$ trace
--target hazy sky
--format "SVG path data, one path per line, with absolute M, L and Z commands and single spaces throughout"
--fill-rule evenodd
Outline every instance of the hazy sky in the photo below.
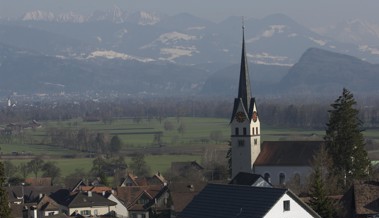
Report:
M 46 10 L 54 12 L 73 11 L 83 13 L 90 13 L 96 10 L 104 10 L 109 9 L 116 5 L 125 10 L 132 12 L 141 10 L 156 11 L 171 15 L 183 12 L 187 12 L 197 16 L 213 20 L 214 21 L 219 21 L 231 15 L 242 16 L 249 18 L 261 18 L 267 15 L 275 13 L 282 13 L 291 17 L 297 21 L 310 27 L 317 27 L 335 23 L 344 20 L 360 18 L 375 23 L 379 23 L 379 0 L 0 0 L 0 17 L 13 17 L 20 16 L 27 11 L 38 10 Z

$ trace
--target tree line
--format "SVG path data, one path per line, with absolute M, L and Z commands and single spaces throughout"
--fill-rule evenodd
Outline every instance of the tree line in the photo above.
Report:
M 118 135 L 115 135 L 111 137 L 108 133 L 96 132 L 91 131 L 85 128 L 77 129 L 72 128 L 56 127 L 49 127 L 47 131 L 44 143 L 51 144 L 49 145 L 75 150 L 86 152 L 104 154 L 108 155 L 117 154 L 120 150 L 122 146 L 122 142 Z
M 107 99 L 102 99 L 98 101 L 86 100 L 63 100 L 19 103 L 16 107 L 3 107 L 0 112 L 0 123 L 21 122 L 27 120 L 36 120 L 40 121 L 49 120 L 66 120 L 78 118 L 85 120 L 99 120 L 105 123 L 111 123 L 113 118 L 124 117 L 133 117 L 136 119 L 154 119 L 163 120 L 167 117 L 218 117 L 230 118 L 234 99 L 216 98 L 172 98 L 168 97 L 144 98 L 131 98 Z M 276 98 L 267 98 L 257 99 L 257 103 L 259 115 L 262 122 L 271 126 L 284 127 L 315 128 L 320 128 L 324 129 L 329 116 L 327 112 L 329 105 L 327 99 L 315 99 L 311 100 L 299 99 L 294 100 L 278 97 Z M 359 118 L 364 122 L 365 127 L 372 128 L 379 127 L 379 100 L 374 97 L 367 97 L 360 101 L 359 112 Z

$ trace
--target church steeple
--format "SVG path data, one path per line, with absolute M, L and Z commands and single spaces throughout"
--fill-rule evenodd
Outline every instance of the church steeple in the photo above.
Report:
M 234 101 L 234 107 L 230 124 L 231 132 L 232 162 L 232 178 L 239 172 L 247 172 L 249 173 L 254 172 L 254 163 L 260 152 L 260 124 L 255 98 L 252 98 L 251 91 L 247 58 L 246 53 L 244 30 L 244 24 L 241 31 L 243 31 L 242 38 L 242 50 L 240 72 L 239 79 L 238 96 Z
M 238 96 L 242 101 L 246 111 L 250 109 L 250 107 L 251 91 L 250 86 L 249 72 L 248 67 L 248 63 L 246 53 L 245 45 L 244 28 L 244 24 L 242 27 L 242 52 L 241 59 L 240 74 L 239 83 Z

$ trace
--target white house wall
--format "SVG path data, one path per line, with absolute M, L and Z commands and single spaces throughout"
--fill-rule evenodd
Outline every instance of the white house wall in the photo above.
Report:
M 114 206 L 114 210 L 116 213 L 117 217 L 124 218 L 125 218 L 129 217 L 129 213 L 127 209 L 114 195 L 111 195 L 107 198 L 110 200 L 118 204 Z
M 108 214 L 110 211 L 115 210 L 115 206 L 109 206 L 111 207 L 106 206 L 104 207 L 91 207 L 73 208 L 69 208 L 69 215 L 73 214 L 76 210 L 79 215 L 81 211 L 90 210 L 92 216 L 95 215 L 95 210 L 97 210 L 97 215 L 101 215 Z
M 312 218 L 313 216 L 299 204 L 288 195 L 284 194 L 279 200 L 264 217 L 265 218 Z M 290 201 L 290 210 L 288 211 L 284 211 L 283 202 L 285 201 Z

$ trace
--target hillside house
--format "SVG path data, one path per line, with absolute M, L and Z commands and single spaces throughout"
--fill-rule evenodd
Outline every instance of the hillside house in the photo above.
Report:
M 204 182 L 188 183 L 182 182 L 173 182 L 167 186 L 163 187 L 159 193 L 155 196 L 146 204 L 144 206 L 145 209 L 149 210 L 150 214 L 158 215 L 162 218 L 167 218 L 176 217 L 192 200 L 207 184 Z
M 117 192 L 117 198 L 124 202 L 125 206 L 126 206 L 128 211 L 129 211 L 129 215 L 131 218 L 136 217 L 134 218 L 143 217 L 148 218 L 149 216 L 149 211 L 143 206 L 152 200 L 159 193 L 163 187 L 160 185 L 150 185 L 148 186 L 133 186 L 117 187 L 116 194 Z
M 271 183 L 270 183 L 264 178 L 261 175 L 257 174 L 247 173 L 243 172 L 239 172 L 229 183 L 229 184 L 238 185 L 245 185 L 257 187 L 265 187 L 269 188 L 272 187 Z
M 288 189 L 257 187 L 241 185 L 208 184 L 188 205 L 178 216 L 178 218 L 229 218 L 234 217 L 265 218 L 291 217 L 294 218 L 322 218 Z
M 90 216 L 94 216 L 107 215 L 112 213 L 115 209 L 117 203 L 110 200 L 99 194 L 90 192 L 83 192 L 71 193 L 64 198 L 62 202 L 60 202 L 60 208 L 62 212 L 70 216 L 77 215 L 85 216 L 89 217 Z
M 344 195 L 341 200 L 341 204 L 343 207 L 344 214 L 343 215 L 344 218 L 374 218 L 379 217 L 379 198 L 378 200 L 379 192 L 379 181 L 355 181 L 352 186 Z

